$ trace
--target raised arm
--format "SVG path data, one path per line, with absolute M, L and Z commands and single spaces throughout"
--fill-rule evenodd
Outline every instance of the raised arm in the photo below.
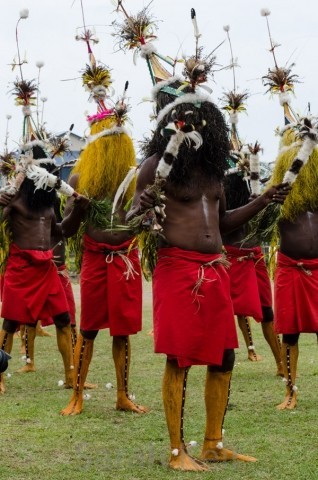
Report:
M 220 201 L 220 209 L 219 213 L 220 217 L 220 228 L 221 234 L 226 234 L 240 227 L 247 222 L 270 203 L 273 202 L 283 204 L 290 190 L 290 186 L 286 183 L 272 186 L 272 187 L 249 203 L 243 206 L 233 210 L 226 210 L 226 204 L 224 192 Z
M 71 237 L 76 233 L 80 226 L 81 221 L 85 218 L 89 204 L 89 199 L 82 195 L 78 195 L 77 197 L 69 197 L 66 203 L 63 220 L 61 224 L 62 229 L 62 233 L 65 238 Z M 78 182 L 78 174 L 71 177 L 68 183 L 76 190 Z

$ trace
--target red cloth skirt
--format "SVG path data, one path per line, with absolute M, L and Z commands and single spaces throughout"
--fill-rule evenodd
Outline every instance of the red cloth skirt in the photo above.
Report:
M 65 293 L 68 305 L 68 310 L 70 318 L 70 322 L 72 326 L 76 326 L 76 309 L 73 291 L 71 282 L 65 265 L 61 265 L 57 267 L 59 278 Z M 49 318 L 41 321 L 41 325 L 44 327 L 53 324 L 53 318 Z
M 1 316 L 6 319 L 17 321 L 21 323 L 34 323 L 39 319 L 44 319 L 55 316 L 68 311 L 68 306 L 65 294 L 60 281 L 56 266 L 53 261 L 53 254 L 52 250 L 45 251 L 35 250 L 22 250 L 16 244 L 11 244 L 5 273 L 3 279 L 2 304 Z
M 155 352 L 167 354 L 168 358 L 177 359 L 179 367 L 184 367 L 192 365 L 221 365 L 223 357 L 224 350 L 237 348 L 238 344 L 230 292 L 229 278 L 224 266 L 217 262 L 222 256 L 218 254 L 204 254 L 193 251 L 188 251 L 173 247 L 159 249 L 158 259 L 153 278 L 154 330 Z M 211 266 L 207 264 L 215 261 Z
M 128 250 L 131 240 L 115 246 L 96 242 L 85 233 L 83 258 L 80 277 L 81 297 L 81 317 L 80 328 L 85 331 L 97 330 L 109 328 L 111 336 L 124 336 L 134 334 L 141 330 L 142 310 L 142 279 L 138 252 L 137 248 L 133 248 L 128 255 Z M 130 267 L 130 274 L 127 273 Z
M 274 290 L 274 323 L 276 332 L 284 334 L 311 333 L 318 332 L 318 259 L 304 259 L 294 260 L 278 251 L 277 268 L 275 273 Z
M 241 316 L 250 316 L 258 321 L 262 321 L 263 315 L 262 310 L 262 306 L 272 306 L 272 297 L 270 281 L 261 247 L 247 248 L 240 248 L 226 245 L 225 249 L 227 253 L 227 257 L 231 264 L 229 271 L 231 290 L 231 297 L 233 302 L 234 314 Z

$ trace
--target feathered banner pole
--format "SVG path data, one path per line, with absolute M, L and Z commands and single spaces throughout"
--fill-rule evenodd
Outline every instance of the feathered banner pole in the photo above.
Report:
M 239 113 L 247 111 L 246 110 L 245 102 L 249 96 L 247 91 L 241 92 L 237 92 L 236 83 L 235 69 L 238 65 L 236 59 L 234 59 L 231 40 L 229 32 L 231 26 L 227 25 L 222 28 L 226 32 L 229 44 L 231 56 L 230 67 L 232 71 L 233 77 L 233 89 L 229 91 L 224 93 L 222 100 L 225 105 L 221 108 L 229 114 L 229 118 L 231 126 L 231 150 L 237 154 L 241 151 L 242 145 L 238 133 L 237 126 L 239 118 Z
M 28 9 L 24 9 L 20 11 L 20 15 L 16 25 L 16 41 L 18 58 L 18 62 L 17 65 L 14 61 L 13 64 L 12 68 L 13 70 L 15 66 L 18 65 L 20 70 L 21 81 L 23 81 L 22 64 L 27 63 L 25 59 L 21 61 L 20 50 L 19 45 L 18 32 L 18 28 L 19 24 L 22 19 L 27 19 L 29 15 L 29 13 Z
M 297 122 L 297 116 L 292 111 L 290 104 L 290 93 L 294 93 L 294 84 L 299 82 L 298 75 L 290 73 L 294 64 L 292 64 L 288 67 L 278 67 L 278 66 L 275 54 L 275 49 L 281 45 L 273 40 L 271 35 L 268 18 L 271 13 L 269 9 L 263 8 L 260 13 L 266 20 L 270 43 L 270 51 L 273 57 L 275 67 L 272 69 L 268 69 L 268 74 L 262 77 L 263 84 L 268 87 L 267 93 L 278 94 L 279 96 L 280 105 L 284 107 L 285 124 L 293 123 Z
M 153 42 L 157 37 L 153 32 L 158 29 L 156 24 L 149 14 L 148 10 L 149 4 L 134 16 L 129 14 L 124 7 L 122 0 L 118 0 L 117 5 L 117 11 L 121 11 L 125 18 L 123 24 L 116 21 L 112 22 L 114 29 L 113 35 L 118 41 L 119 50 L 134 50 L 134 63 L 136 63 L 136 58 L 138 54 L 146 60 L 152 81 L 153 85 L 163 80 L 166 80 L 172 76 L 161 63 L 160 60 L 173 67 L 175 66 L 176 60 L 159 54 Z
M 142 246 L 141 266 L 146 278 L 150 277 L 156 264 L 158 236 L 162 234 L 163 229 L 162 224 L 165 219 L 165 185 L 171 171 L 174 163 L 178 156 L 181 145 L 185 144 L 190 148 L 198 149 L 203 143 L 202 137 L 199 131 L 207 124 L 204 120 L 199 124 L 195 124 L 191 122 L 191 117 L 192 111 L 185 112 L 178 115 L 176 110 L 171 107 L 171 120 L 161 131 L 161 135 L 169 139 L 165 150 L 156 168 L 154 184 L 148 187 L 148 191 L 152 193 L 154 197 L 154 206 L 141 214 L 134 217 L 129 223 L 130 228 L 138 236 L 139 242 Z M 196 50 L 195 55 L 185 62 L 185 68 L 187 73 L 187 77 L 194 90 L 197 85 L 207 80 L 207 74 L 209 70 L 210 63 L 206 64 L 200 58 L 201 50 L 198 46 L 197 41 L 200 35 L 198 29 L 194 9 L 191 9 L 191 16 L 192 22 L 195 18 L 194 27 L 194 33 L 196 41 Z M 198 101 L 200 97 L 192 93 L 189 102 L 194 103 Z M 187 102 L 186 95 L 184 101 Z M 157 120 L 160 123 L 159 117 Z
M 195 9 L 191 8 L 191 20 L 194 26 L 195 48 L 195 54 L 187 58 L 183 57 L 184 66 L 183 74 L 186 80 L 183 87 L 190 85 L 194 92 L 198 85 L 210 93 L 213 91 L 207 86 L 203 85 L 207 80 L 209 76 L 213 76 L 213 68 L 216 62 L 216 57 L 213 52 L 221 45 L 219 45 L 211 52 L 207 55 L 203 56 L 203 47 L 199 47 L 199 38 L 202 36 L 199 31 Z
M 271 35 L 268 18 L 270 14 L 270 10 L 265 8 L 261 10 L 261 14 L 266 20 L 267 27 L 270 43 L 270 51 L 273 57 L 274 63 L 274 68 L 268 70 L 268 74 L 262 77 L 263 84 L 267 87 L 267 92 L 279 95 L 279 100 L 284 109 L 284 115 L 286 128 L 298 130 L 298 139 L 303 142 L 298 153 L 301 157 L 301 161 L 300 168 L 308 159 L 314 147 L 313 142 L 309 140 L 308 131 L 303 127 L 310 121 L 309 119 L 297 120 L 297 116 L 293 113 L 290 104 L 290 93 L 294 93 L 294 84 L 299 83 L 298 79 L 298 75 L 292 74 L 291 71 L 293 64 L 288 67 L 279 67 L 277 61 L 275 53 L 275 49 L 281 45 L 274 41 Z M 244 241 L 254 239 L 258 237 L 261 241 L 270 242 L 277 232 L 277 224 L 281 216 L 281 205 L 275 203 L 271 203 L 250 221 L 250 233 Z M 291 184 L 290 179 L 290 175 L 288 175 L 286 180 L 285 176 L 282 182 Z M 300 159 L 296 158 L 296 165 L 298 165 Z M 310 151 L 309 144 L 312 148 Z M 315 130 L 315 125 L 312 130 Z M 314 136 L 311 132 L 311 136 Z

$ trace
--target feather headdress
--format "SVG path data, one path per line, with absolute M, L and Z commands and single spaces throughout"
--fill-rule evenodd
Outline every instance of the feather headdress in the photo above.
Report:
M 174 163 L 178 157 L 180 148 L 184 144 L 189 148 L 197 150 L 202 146 L 203 140 L 200 131 L 206 127 L 206 121 L 202 119 L 196 123 L 193 119 L 193 110 L 200 109 L 203 102 L 212 102 L 209 93 L 203 90 L 197 92 L 196 87 L 207 80 L 207 76 L 211 72 L 214 59 L 211 55 L 203 59 L 202 50 L 198 45 L 198 40 L 201 36 L 199 32 L 194 9 L 191 9 L 191 17 L 194 27 L 194 34 L 196 42 L 196 50 L 194 55 L 185 61 L 184 73 L 186 77 L 185 81 L 174 77 L 159 83 L 153 88 L 152 96 L 156 101 L 161 93 L 168 94 L 172 99 L 159 112 L 157 118 L 157 127 L 160 131 L 162 136 L 169 140 L 156 168 L 154 184 L 147 188 L 154 194 L 154 206 L 131 220 L 129 224 L 132 229 L 138 236 L 142 252 L 141 263 L 146 278 L 150 276 L 156 262 L 156 248 L 158 236 L 162 234 L 162 224 L 165 218 L 165 197 L 164 193 L 166 182 L 173 168 Z M 181 110 L 184 104 L 191 104 L 186 111 Z M 174 83 L 178 83 L 180 87 L 174 87 Z
M 267 92 L 274 94 L 278 94 L 280 102 L 284 109 L 285 128 L 282 137 L 282 145 L 292 138 L 292 143 L 298 140 L 297 145 L 299 152 L 295 157 L 290 168 L 279 181 L 292 184 L 295 180 L 300 170 L 308 160 L 314 148 L 316 140 L 316 125 L 312 125 L 310 119 L 299 119 L 294 113 L 291 108 L 290 101 L 290 95 L 294 90 L 294 84 L 299 82 L 297 75 L 290 73 L 294 63 L 289 67 L 278 67 L 275 52 L 276 48 L 280 46 L 277 42 L 273 41 L 270 30 L 268 18 L 271 12 L 267 9 L 261 9 L 261 15 L 266 18 L 267 27 L 270 43 L 270 51 L 273 57 L 274 63 L 274 68 L 269 70 L 267 74 L 262 79 L 264 85 L 268 87 Z M 250 222 L 251 230 L 246 240 L 259 236 L 264 241 L 270 241 L 277 236 L 277 224 L 285 207 L 275 203 L 271 203 L 263 210 Z M 287 152 L 284 146 L 279 154 L 275 164 L 281 163 L 281 159 Z M 295 150 L 288 147 L 291 155 Z
M 261 14 L 266 20 L 267 27 L 270 43 L 270 51 L 272 54 L 274 62 L 274 68 L 268 70 L 267 74 L 262 77 L 262 79 L 264 86 L 268 87 L 267 92 L 274 94 L 278 94 L 280 103 L 284 108 L 285 124 L 297 122 L 297 117 L 292 110 L 290 105 L 291 101 L 290 97 L 290 93 L 294 93 L 294 84 L 299 82 L 298 75 L 291 73 L 294 63 L 289 66 L 279 67 L 276 58 L 275 49 L 281 45 L 272 39 L 268 18 L 270 14 L 270 10 L 266 9 L 262 9 Z
M 158 53 L 153 41 L 157 38 L 154 33 L 158 28 L 156 23 L 149 13 L 149 4 L 134 16 L 129 14 L 124 7 L 122 0 L 117 0 L 117 11 L 120 11 L 124 16 L 124 21 L 121 23 L 115 20 L 112 24 L 114 28 L 113 36 L 117 39 L 117 46 L 124 51 L 129 50 L 134 50 L 134 63 L 136 63 L 136 58 L 138 54 L 146 60 L 153 85 L 163 80 L 166 80 L 173 75 L 162 65 L 161 61 L 172 67 L 176 65 L 176 61 L 170 57 L 166 57 Z
M 241 184 L 245 191 L 247 187 L 250 190 L 249 178 L 250 180 L 250 159 L 249 150 L 244 147 L 240 139 L 237 126 L 239 118 L 239 114 L 246 111 L 245 102 L 249 96 L 247 91 L 240 92 L 237 90 L 235 69 L 238 67 L 237 59 L 234 59 L 232 44 L 229 31 L 231 26 L 227 25 L 222 28 L 226 33 L 230 49 L 231 57 L 229 67 L 232 71 L 233 79 L 233 89 L 224 92 L 221 100 L 223 104 L 222 109 L 228 113 L 230 126 L 230 158 L 228 158 L 229 167 L 226 173 L 226 176 L 236 174 L 243 177 L 246 182 Z M 227 198 L 228 200 L 231 193 L 229 187 L 227 191 Z

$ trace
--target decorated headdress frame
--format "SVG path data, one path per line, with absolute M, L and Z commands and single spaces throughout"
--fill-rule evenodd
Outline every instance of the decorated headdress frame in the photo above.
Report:
M 123 5 L 123 0 L 117 0 L 117 6 L 116 11 L 121 12 L 124 16 L 124 22 L 122 23 L 115 21 L 112 24 L 115 30 L 113 35 L 118 41 L 118 48 L 124 51 L 130 50 L 134 50 L 134 62 L 136 65 L 136 59 L 138 54 L 146 60 L 152 83 L 154 85 L 159 82 L 169 79 L 172 75 L 161 62 L 174 68 L 177 61 L 170 57 L 161 55 L 157 50 L 153 42 L 157 38 L 154 32 L 158 29 L 157 25 L 155 21 L 151 16 L 149 12 L 149 4 L 135 15 L 129 14 Z
M 294 92 L 294 87 L 295 83 L 299 83 L 298 76 L 297 74 L 292 74 L 293 63 L 289 66 L 279 67 L 277 61 L 275 51 L 280 45 L 280 44 L 274 41 L 271 34 L 268 17 L 271 13 L 269 9 L 265 8 L 261 10 L 261 14 L 266 20 L 267 27 L 270 43 L 270 51 L 273 57 L 274 63 L 274 67 L 269 69 L 267 74 L 262 77 L 263 85 L 268 87 L 267 92 L 269 92 L 273 95 L 278 95 L 280 104 L 284 110 L 284 115 L 285 125 L 292 123 L 297 123 L 298 119 L 296 114 L 292 111 L 290 94 Z
M 13 83 L 14 87 L 11 92 L 15 97 L 15 104 L 22 107 L 23 117 L 23 123 L 22 140 L 20 146 L 20 154 L 18 160 L 15 164 L 11 175 L 8 184 L 4 187 L 7 192 L 14 194 L 18 191 L 23 181 L 26 177 L 34 181 L 35 189 L 41 188 L 45 189 L 54 188 L 68 195 L 75 195 L 74 190 L 70 186 L 48 171 L 39 165 L 46 163 L 55 164 L 54 157 L 63 154 L 69 147 L 69 132 L 57 140 L 54 136 L 54 144 L 49 144 L 53 137 L 48 137 L 43 126 L 40 122 L 39 109 L 39 93 L 40 71 L 44 64 L 41 60 L 35 64 L 39 70 L 37 80 L 26 80 L 23 76 L 22 66 L 28 61 L 25 59 L 21 60 L 19 43 L 18 28 L 19 24 L 22 19 L 27 19 L 29 15 L 29 11 L 25 9 L 20 11 L 19 19 L 16 25 L 16 39 L 18 58 L 18 62 L 14 59 L 12 64 L 12 68 L 19 67 L 20 76 Z M 33 151 L 34 147 L 40 147 L 44 154 L 44 158 L 33 159 Z M 32 107 L 36 107 L 36 121 L 34 120 L 32 112 Z M 41 123 L 43 118 L 43 109 L 42 114 Z

